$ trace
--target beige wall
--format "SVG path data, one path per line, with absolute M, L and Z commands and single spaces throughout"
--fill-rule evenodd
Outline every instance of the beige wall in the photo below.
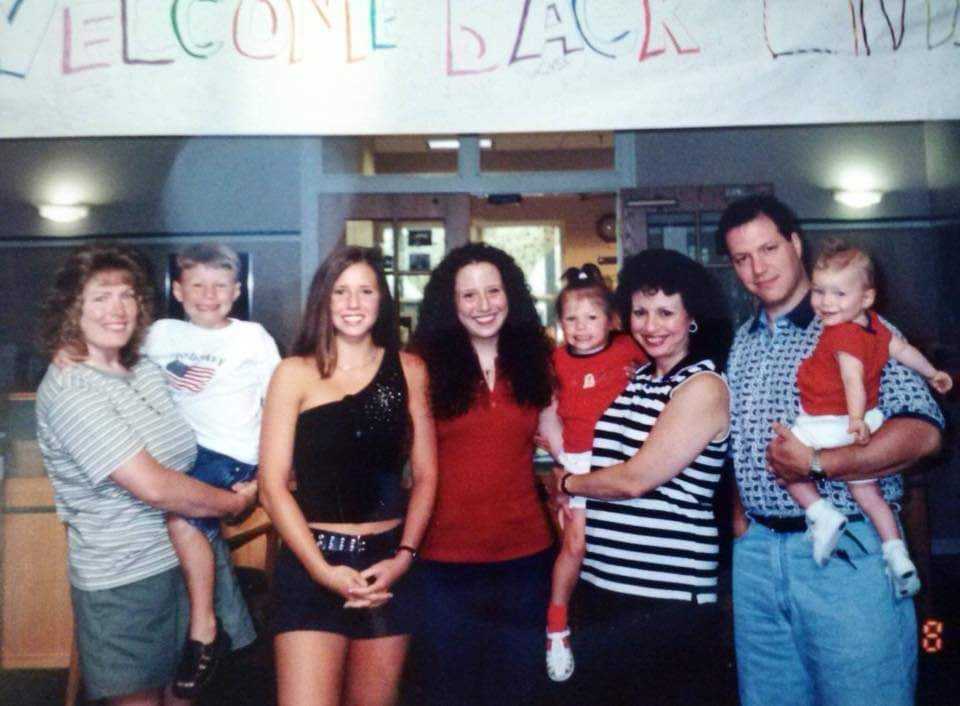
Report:
M 579 266 L 587 262 L 597 263 L 599 257 L 614 257 L 616 253 L 616 244 L 603 242 L 596 234 L 596 222 L 603 215 L 615 212 L 615 196 L 611 194 L 587 194 L 581 195 L 536 197 L 526 196 L 520 204 L 492 205 L 481 199 L 471 199 L 471 220 L 512 222 L 527 221 L 560 222 L 563 227 L 563 241 L 562 245 L 563 267 Z M 616 272 L 615 264 L 600 267 L 606 276 L 614 277 Z

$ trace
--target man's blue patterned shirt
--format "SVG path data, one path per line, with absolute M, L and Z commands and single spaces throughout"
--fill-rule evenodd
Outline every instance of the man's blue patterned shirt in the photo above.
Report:
M 775 516 L 799 516 L 804 512 L 766 469 L 765 451 L 773 436 L 772 424 L 775 420 L 791 427 L 799 412 L 799 394 L 796 380 L 799 363 L 811 354 L 818 341 L 823 326 L 814 315 L 808 297 L 791 312 L 775 320 L 772 329 L 763 311 L 746 322 L 737 331 L 731 352 L 727 372 L 731 393 L 731 438 L 730 449 L 741 499 L 745 510 L 752 515 Z M 885 418 L 909 416 L 923 419 L 942 428 L 945 421 L 926 384 L 919 375 L 891 359 L 882 373 L 879 406 Z M 846 515 L 860 511 L 842 482 L 823 482 L 818 484 L 820 493 Z M 885 499 L 889 502 L 898 501 L 902 494 L 903 484 L 899 474 L 879 480 Z

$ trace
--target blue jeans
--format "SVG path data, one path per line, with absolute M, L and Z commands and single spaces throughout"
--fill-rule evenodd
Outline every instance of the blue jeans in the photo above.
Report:
M 249 481 L 256 475 L 257 465 L 246 464 L 228 456 L 198 445 L 198 454 L 194 465 L 187 474 L 192 477 L 203 482 L 221 489 L 230 489 L 235 483 Z M 196 518 L 189 516 L 186 520 L 192 525 L 196 527 L 211 541 L 219 535 L 220 529 L 220 519 L 216 517 Z
M 733 566 L 734 629 L 741 701 L 743 706 L 862 705 L 908 706 L 914 702 L 917 667 L 917 635 L 913 601 L 897 599 L 884 569 L 879 537 L 868 521 L 850 522 L 848 529 L 866 549 L 865 553 L 849 536 L 842 537 L 837 548 L 847 552 L 855 568 L 836 555 L 822 568 L 812 560 L 811 545 L 802 532 L 778 533 L 756 522 L 734 543 Z
M 423 614 L 412 645 L 415 673 L 410 702 L 435 706 L 473 706 L 536 705 L 541 703 L 547 682 L 544 663 L 546 615 L 554 551 L 546 550 L 530 556 L 506 561 L 483 563 L 456 563 L 424 561 L 417 566 L 421 594 L 419 599 Z

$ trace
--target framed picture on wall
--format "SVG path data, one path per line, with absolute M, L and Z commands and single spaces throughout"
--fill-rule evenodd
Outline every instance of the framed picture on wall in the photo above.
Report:
M 252 301 L 254 286 L 254 282 L 252 270 L 251 255 L 246 252 L 238 252 L 240 267 L 239 279 L 241 286 L 241 293 L 231 309 L 230 316 L 242 320 L 249 320 L 252 307 Z M 162 307 L 169 318 L 182 319 L 186 318 L 183 307 L 173 294 L 173 283 L 179 275 L 176 259 L 176 254 L 170 254 L 168 258 L 164 281 L 164 301 Z
M 408 243 L 410 247 L 423 246 L 428 246 L 432 245 L 432 230 L 428 228 L 426 229 L 410 229 L 408 235 Z

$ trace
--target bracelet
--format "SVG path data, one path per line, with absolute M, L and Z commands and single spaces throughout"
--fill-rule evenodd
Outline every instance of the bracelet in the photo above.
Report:
M 400 544 L 395 552 L 395 556 L 399 555 L 400 552 L 405 551 L 410 553 L 412 561 L 417 559 L 418 553 L 417 549 L 411 546 Z
M 572 497 L 572 494 L 568 490 L 566 486 L 567 480 L 574 474 L 570 472 L 566 472 L 561 478 L 559 485 L 560 491 L 565 495 Z

